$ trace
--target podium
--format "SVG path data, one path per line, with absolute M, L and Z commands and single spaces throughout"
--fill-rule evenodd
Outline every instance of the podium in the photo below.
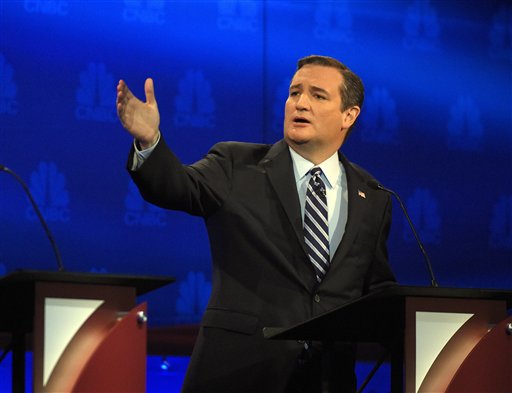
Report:
M 389 351 L 391 364 L 391 393 L 399 393 L 512 392 L 512 317 L 508 316 L 506 311 L 512 307 L 512 291 L 450 288 L 412 287 L 395 285 L 377 291 L 292 327 L 264 327 L 264 337 L 270 339 L 316 340 L 327 341 L 343 341 L 361 343 L 377 343 Z
M 12 392 L 25 392 L 25 352 L 28 346 L 33 348 L 33 382 L 34 392 L 126 392 L 145 391 L 146 367 L 147 304 L 136 305 L 136 297 L 173 282 L 173 277 L 159 277 L 40 271 L 17 271 L 0 278 L 0 331 L 11 334 L 12 368 Z

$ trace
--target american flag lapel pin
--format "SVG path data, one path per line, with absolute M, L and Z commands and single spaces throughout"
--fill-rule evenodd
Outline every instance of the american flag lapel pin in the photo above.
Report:
M 366 196 L 364 192 L 360 190 L 358 190 L 358 196 L 362 198 L 366 199 Z

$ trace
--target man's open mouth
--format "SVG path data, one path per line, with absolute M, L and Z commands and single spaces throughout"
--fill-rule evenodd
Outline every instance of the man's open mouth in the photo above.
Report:
M 306 124 L 310 123 L 310 121 L 304 118 L 299 117 L 295 117 L 293 121 L 296 123 L 302 123 Z

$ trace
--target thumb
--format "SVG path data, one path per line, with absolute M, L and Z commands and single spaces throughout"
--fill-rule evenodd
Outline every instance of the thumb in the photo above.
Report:
M 154 91 L 154 86 L 153 81 L 151 78 L 147 78 L 145 82 L 144 88 L 145 92 L 146 99 L 146 103 L 152 105 L 156 104 L 156 101 Z

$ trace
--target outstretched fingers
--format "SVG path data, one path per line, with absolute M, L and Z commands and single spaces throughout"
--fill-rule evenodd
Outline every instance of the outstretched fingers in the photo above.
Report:
M 117 96 L 116 103 L 118 111 L 123 109 L 123 108 L 126 104 L 130 96 L 134 96 L 128 88 L 126 84 L 123 80 L 120 80 L 117 86 Z
M 116 108 L 119 119 L 124 128 L 141 143 L 141 146 L 149 144 L 149 142 L 153 142 L 158 134 L 159 122 L 159 114 L 154 92 L 153 80 L 149 78 L 145 80 L 144 88 L 146 97 L 144 102 L 137 98 L 131 91 L 123 80 L 120 80 L 117 86 Z
M 116 107 L 118 116 L 125 127 L 130 120 L 126 118 L 129 116 L 129 112 L 133 111 L 133 107 L 130 111 L 130 107 L 134 105 L 129 102 L 138 98 L 136 98 L 123 80 L 120 80 L 117 86 L 117 90 Z
M 130 120 L 126 110 L 129 108 L 129 102 L 133 95 L 123 80 L 120 80 L 117 86 L 116 108 L 118 117 L 125 128 L 129 127 Z
M 151 78 L 147 78 L 145 82 L 144 87 L 146 99 L 146 103 L 150 105 L 155 105 L 156 103 L 155 95 L 154 90 L 154 84 L 152 79 Z

